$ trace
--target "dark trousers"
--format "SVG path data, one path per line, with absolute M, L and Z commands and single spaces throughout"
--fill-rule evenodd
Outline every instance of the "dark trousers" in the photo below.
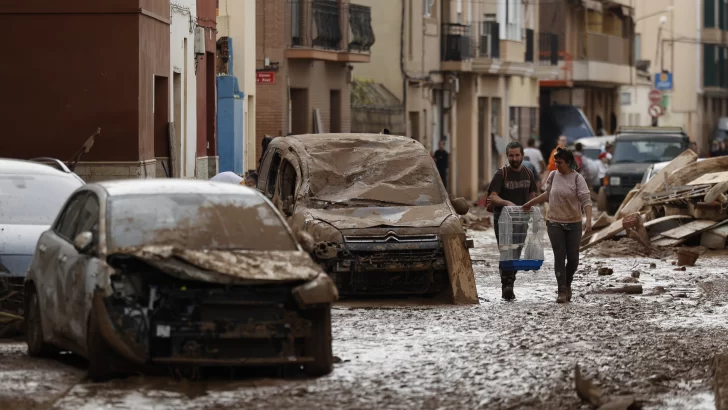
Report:
M 570 287 L 579 263 L 579 251 L 582 234 L 582 222 L 562 224 L 548 221 L 547 224 L 547 232 L 553 249 L 554 257 L 555 273 L 559 287 L 565 286 Z
M 508 286 L 513 287 L 516 277 L 516 271 L 505 271 L 499 268 L 502 286 Z M 499 231 L 499 222 L 500 212 L 494 212 L 494 230 L 498 245 L 500 244 Z M 514 233 L 523 233 L 527 232 L 528 225 L 524 225 L 520 226 L 514 226 Z M 522 246 L 517 249 L 516 254 L 519 258 L 523 247 Z
M 442 182 L 446 189 L 447 189 L 448 185 L 447 180 L 447 169 L 438 169 L 438 172 L 441 178 Z

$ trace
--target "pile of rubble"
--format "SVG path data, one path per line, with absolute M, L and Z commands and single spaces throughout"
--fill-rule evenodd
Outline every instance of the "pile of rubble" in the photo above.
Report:
M 593 225 L 594 229 L 592 233 L 582 239 L 581 250 L 586 250 L 608 240 L 616 240 L 626 236 L 638 243 L 647 251 L 656 248 L 673 247 L 685 245 L 699 245 L 709 249 L 724 249 L 728 243 L 728 156 L 712 158 L 699 161 L 697 155 L 688 149 L 673 160 L 642 186 L 639 185 L 629 193 L 613 217 L 602 213 Z

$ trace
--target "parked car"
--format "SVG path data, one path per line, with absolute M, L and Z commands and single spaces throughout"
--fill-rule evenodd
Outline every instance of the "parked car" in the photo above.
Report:
M 661 162 L 670 161 L 688 148 L 689 141 L 688 137 L 680 127 L 622 127 L 617 130 L 615 145 L 615 150 L 612 161 L 604 178 L 601 196 L 602 194 L 606 199 L 607 212 L 612 213 L 616 211 L 628 193 L 643 179 L 645 172 L 653 164 Z
M 258 186 L 287 217 L 293 230 L 309 232 L 315 241 L 313 257 L 333 279 L 342 296 L 381 295 L 446 295 L 455 303 L 477 303 L 477 294 L 468 251 L 468 242 L 458 216 L 468 212 L 468 204 L 461 198 L 450 200 L 428 151 L 417 141 L 407 137 L 375 134 L 312 134 L 276 138 L 271 142 L 263 159 Z
M 613 143 L 616 138 L 613 134 L 610 136 L 588 137 L 576 139 L 573 144 L 569 146 L 569 149 L 573 150 L 576 143 L 581 143 L 583 146 L 583 153 L 586 157 L 594 160 L 598 160 L 598 156 L 605 151 L 607 143 Z
M 641 185 L 643 185 L 653 177 L 668 164 L 671 162 L 667 161 L 653 164 L 646 170 L 641 181 Z M 701 161 L 705 160 L 705 158 L 698 158 L 697 161 Z
M 556 147 L 559 136 L 563 135 L 567 137 L 567 145 L 573 145 L 577 139 L 595 136 L 595 133 L 589 121 L 584 114 L 582 110 L 575 106 L 564 104 L 551 104 L 549 105 L 542 105 L 540 112 L 540 148 L 544 157 L 548 159 L 551 152 Z
M 85 185 L 71 196 L 49 230 L 42 234 L 25 283 L 26 333 L 29 355 L 41 357 L 63 348 L 89 358 L 89 377 L 100 381 L 136 366 L 169 366 L 186 369 L 204 366 L 300 365 L 311 375 L 324 375 L 332 370 L 330 306 L 338 297 L 332 281 L 301 247 L 280 214 L 264 196 L 252 189 L 237 185 L 202 181 L 160 179 L 104 182 Z

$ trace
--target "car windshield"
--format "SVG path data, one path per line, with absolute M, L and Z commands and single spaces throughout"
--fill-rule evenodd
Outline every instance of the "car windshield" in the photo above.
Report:
M 594 132 L 589 123 L 587 122 L 578 108 L 571 106 L 552 106 L 550 108 L 554 120 L 558 125 L 561 131 L 561 134 L 567 137 L 569 141 L 573 141 L 579 138 L 593 136 Z
M 343 204 L 347 206 L 423 206 L 443 203 L 442 183 L 434 162 L 427 150 L 414 140 L 407 141 L 400 138 L 389 137 L 336 139 L 308 144 L 307 149 L 312 161 L 309 167 L 310 173 L 310 190 L 311 198 L 325 204 Z
M 267 202 L 261 196 L 228 194 L 212 195 L 191 193 L 179 194 L 132 195 L 111 198 L 108 203 L 108 237 L 107 241 L 110 251 L 123 248 L 154 245 L 169 245 L 192 249 L 275 251 L 297 250 L 296 244 L 282 221 Z
M 37 225 L 51 225 L 65 202 L 75 190 L 83 185 L 81 181 L 71 176 L 4 174 L 0 174 L 0 224 Z
M 670 161 L 683 152 L 682 143 L 678 140 L 671 141 L 659 140 L 618 140 L 616 141 L 613 163 L 653 163 Z
M 583 148 L 583 155 L 591 159 L 598 159 L 599 154 L 601 154 L 602 150 L 598 148 Z

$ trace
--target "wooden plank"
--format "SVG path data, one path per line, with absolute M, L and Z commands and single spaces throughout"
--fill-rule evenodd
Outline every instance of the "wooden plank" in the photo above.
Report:
M 671 161 L 644 185 L 640 188 L 639 192 L 615 214 L 615 220 L 620 219 L 627 215 L 640 211 L 644 207 L 643 195 L 653 193 L 665 189 L 664 184 L 665 180 L 664 175 L 669 175 L 673 172 L 682 168 L 688 165 L 696 163 L 698 156 L 691 150 L 686 150 Z M 669 185 L 675 185 L 671 183 Z
M 701 246 L 704 246 L 710 249 L 723 249 L 727 246 L 728 232 L 728 225 L 723 225 L 704 232 L 701 236 Z
M 592 228 L 595 230 L 598 230 L 605 227 L 609 225 L 613 222 L 613 220 L 606 212 L 602 212 L 597 218 L 593 224 Z
M 686 241 L 683 239 L 676 239 L 666 238 L 661 236 L 656 239 L 651 241 L 652 245 L 656 247 L 670 247 L 677 246 L 681 244 Z
M 673 229 L 662 233 L 662 236 L 673 239 L 686 239 L 690 237 L 701 233 L 707 230 L 716 225 L 716 222 L 711 220 L 695 220 L 686 224 Z
M 622 218 L 618 220 L 616 220 L 607 227 L 595 233 L 591 238 L 588 244 L 580 247 L 581 252 L 582 251 L 604 240 L 610 239 L 614 237 L 625 230 L 624 229 Z M 644 219 L 645 213 L 639 215 Z
M 715 184 L 728 182 L 728 172 L 715 172 L 702 175 L 696 179 L 691 182 L 687 185 Z
M 722 171 L 728 169 L 728 156 L 721 156 L 698 161 L 685 166 L 671 173 L 668 180 L 670 186 L 678 186 L 685 185 L 704 174 Z
M 662 233 L 678 227 L 687 223 L 693 220 L 692 216 L 678 215 L 674 215 L 670 216 L 667 216 L 655 219 L 644 224 L 651 238 L 657 235 L 661 235 Z

